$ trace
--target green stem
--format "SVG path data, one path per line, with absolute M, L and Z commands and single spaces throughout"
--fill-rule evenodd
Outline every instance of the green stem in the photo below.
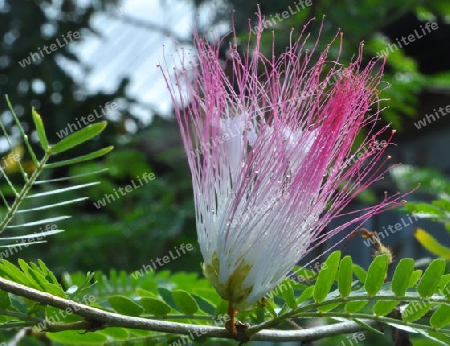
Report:
M 322 302 L 309 304 L 281 315 L 273 319 L 251 327 L 248 330 L 248 334 L 251 335 L 261 330 L 274 327 L 289 318 L 294 318 L 299 317 L 299 315 L 311 310 L 317 310 L 317 308 L 329 305 L 347 303 L 353 301 L 398 301 L 399 303 L 403 301 L 417 301 L 421 302 L 425 300 L 431 300 L 429 297 L 425 299 L 419 296 L 404 296 L 400 297 L 394 296 L 372 296 L 363 295 L 359 296 L 352 296 L 347 298 L 339 297 L 334 299 L 326 300 Z M 440 296 L 432 299 L 433 303 L 449 303 L 448 299 L 443 296 Z M 316 318 L 324 314 L 316 311 L 314 313 Z M 351 315 L 346 314 L 346 319 Z M 365 316 L 364 319 L 368 319 Z M 369 315 L 363 315 L 366 316 L 371 316 Z
M 68 323 L 47 323 L 42 331 L 49 332 L 59 332 L 69 330 L 81 330 L 90 331 L 92 327 L 91 323 L 89 321 L 83 320 L 84 321 L 79 321 Z M 91 330 L 94 331 L 96 330 Z
M 44 168 L 45 163 L 47 162 L 50 157 L 50 152 L 46 152 L 43 158 L 39 163 L 29 180 L 27 181 L 17 197 L 16 198 L 13 204 L 9 210 L 0 225 L 0 233 L 2 233 L 5 229 L 17 211 L 19 207 L 27 195 L 33 184 L 42 172 Z
M 21 328 L 25 328 L 34 326 L 36 324 L 33 322 L 7 322 L 9 323 L 4 323 L 0 325 L 0 329 L 4 329 Z
M 34 323 L 38 323 L 42 321 L 42 319 L 18 312 L 9 311 L 5 310 L 0 310 L 0 315 L 18 318 L 19 319 L 33 322 Z

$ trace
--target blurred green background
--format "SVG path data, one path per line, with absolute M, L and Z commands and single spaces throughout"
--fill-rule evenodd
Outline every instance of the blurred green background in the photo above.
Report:
M 80 1 L 0 0 L 0 32 L 2 36 L 0 55 L 0 118 L 10 130 L 13 126 L 3 95 L 8 94 L 25 128 L 32 132 L 31 107 L 35 107 L 44 120 L 50 141 L 56 142 L 62 129 L 114 101 L 119 106 L 101 117 L 110 123 L 103 135 L 71 153 L 80 154 L 112 144 L 116 149 L 99 162 L 74 166 L 70 171 L 53 170 L 51 178 L 109 168 L 108 172 L 98 175 L 99 184 L 80 190 L 68 191 L 64 199 L 81 195 L 90 197 L 84 202 L 60 210 L 74 217 L 57 223 L 65 232 L 49 238 L 46 243 L 30 247 L 7 258 L 42 259 L 57 273 L 116 269 L 132 272 L 183 243 L 193 243 L 194 250 L 180 260 L 171 261 L 163 269 L 200 273 L 201 256 L 196 240 L 194 209 L 189 170 L 166 88 L 156 65 L 163 62 L 163 45 L 170 66 L 177 44 L 190 48 L 192 27 L 211 38 L 229 32 L 232 13 L 241 44 L 246 41 L 249 25 L 255 26 L 257 3 L 269 22 L 264 39 L 263 51 L 269 52 L 272 42 L 271 31 L 275 32 L 275 51 L 282 52 L 287 44 L 291 27 L 298 32 L 311 17 L 317 18 L 309 28 L 316 33 L 325 14 L 320 44 L 323 49 L 340 28 L 344 34 L 341 62 L 346 63 L 357 54 L 359 45 L 364 40 L 364 59 L 385 53 L 387 57 L 385 80 L 391 87 L 381 95 L 390 102 L 384 102 L 383 121 L 399 131 L 395 140 L 399 145 L 389 150 L 394 162 L 435 169 L 445 178 L 450 172 L 450 116 L 428 121 L 433 110 L 450 104 L 450 2 L 443 0 L 420 1 L 394 0 L 388 2 L 373 0 L 324 1 L 171 0 Z M 388 240 L 397 258 L 408 256 L 418 258 L 431 255 L 414 240 L 412 228 Z M 431 173 L 424 178 L 388 176 L 383 183 L 374 186 L 369 197 L 352 206 L 379 200 L 385 190 L 392 192 L 409 189 L 408 181 L 427 181 L 433 179 Z M 156 178 L 99 209 L 93 204 L 141 177 L 145 173 L 154 173 Z M 347 251 L 363 266 L 368 264 L 372 256 L 370 248 L 361 250 L 361 240 L 351 240 Z M 38 54 L 47 46 L 63 41 L 69 32 L 80 32 L 80 38 L 32 61 L 33 53 Z M 392 213 L 372 220 L 369 227 L 380 229 L 402 215 Z M 420 223 L 445 244 L 450 238 L 442 235 L 443 225 Z M 417 192 L 410 199 L 428 201 L 436 197 L 440 189 Z M 346 338 L 332 338 L 319 343 L 323 345 L 351 345 Z M 61 188 L 93 180 L 89 178 L 76 178 L 55 187 Z M 362 345 L 377 345 L 381 341 L 368 336 Z M 400 47 L 401 39 L 412 34 L 417 38 Z M 423 31 L 427 22 L 436 23 L 437 30 Z M 47 198 L 38 202 L 45 204 L 59 200 Z M 338 50 L 332 50 L 329 59 L 337 58 Z M 3 144 L 2 160 L 9 155 Z M 6 170 L 13 174 L 15 167 L 11 163 Z M 225 39 L 223 50 L 224 55 L 230 40 Z M 43 211 L 38 217 L 53 217 Z M 21 148 L 19 143 L 15 150 L 20 156 Z M 424 345 L 419 339 L 413 345 Z M 36 147 L 36 134 L 31 134 Z M 283 20 L 283 11 L 290 14 Z M 38 203 L 30 199 L 28 204 Z

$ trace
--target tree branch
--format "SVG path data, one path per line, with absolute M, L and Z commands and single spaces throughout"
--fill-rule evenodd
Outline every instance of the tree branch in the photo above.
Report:
M 93 331 L 109 327 L 118 327 L 147 330 L 167 333 L 191 335 L 194 334 L 212 337 L 227 338 L 233 337 L 226 329 L 214 326 L 196 325 L 181 323 L 155 320 L 137 317 L 131 317 L 105 311 L 52 295 L 48 293 L 39 291 L 0 277 L 0 289 L 38 302 L 62 309 L 70 308 L 76 314 L 85 318 L 88 323 L 84 321 L 75 323 L 68 323 L 65 330 L 64 324 L 59 323 L 54 325 L 49 322 L 46 327 L 50 331 L 58 331 L 81 328 L 89 331 Z M 284 330 L 263 330 L 255 334 L 251 340 L 268 341 L 290 341 L 313 340 L 345 333 L 352 333 L 365 330 L 363 327 L 353 322 L 343 322 L 309 329 L 288 331 Z M 371 326 L 375 325 L 375 321 L 363 321 Z
M 161 34 L 165 35 L 174 39 L 179 43 L 184 44 L 192 44 L 192 40 L 188 38 L 184 38 L 178 35 L 174 32 L 167 28 L 153 23 L 136 18 L 126 15 L 122 14 L 118 15 L 114 13 L 109 13 L 109 16 L 113 18 L 121 21 L 124 23 L 132 25 L 141 28 L 152 31 L 160 32 Z

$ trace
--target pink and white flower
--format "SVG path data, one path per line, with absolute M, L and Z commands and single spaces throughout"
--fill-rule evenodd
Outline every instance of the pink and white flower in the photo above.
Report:
M 398 194 L 385 198 L 380 204 L 357 212 L 353 220 L 323 234 L 324 227 L 343 214 L 343 210 L 353 198 L 382 176 L 386 169 L 381 167 L 388 158 L 384 153 L 386 146 L 378 146 L 377 137 L 387 129 L 375 130 L 379 115 L 379 87 L 383 66 L 372 60 L 363 68 L 361 47 L 358 57 L 346 67 L 335 61 L 326 61 L 331 45 L 316 56 L 317 41 L 307 50 L 308 39 L 305 28 L 297 40 L 292 39 L 287 50 L 277 58 L 264 56 L 260 51 L 262 24 L 261 17 L 253 49 L 250 43 L 245 53 L 239 54 L 236 44 L 231 47 L 225 66 L 219 59 L 219 48 L 198 37 L 194 38 L 199 59 L 193 64 L 182 57 L 182 69 L 172 76 L 166 69 L 163 73 L 171 93 L 191 171 L 195 200 L 198 240 L 204 260 L 204 272 L 222 298 L 241 308 L 254 303 L 278 285 L 289 271 L 315 246 L 347 228 L 348 234 L 360 227 L 365 220 L 385 209 L 402 203 Z M 364 129 L 368 133 L 359 149 L 352 151 L 357 135 Z

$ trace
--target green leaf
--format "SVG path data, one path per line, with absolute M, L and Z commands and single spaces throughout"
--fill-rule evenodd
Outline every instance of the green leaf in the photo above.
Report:
M 26 275 L 23 272 L 10 262 L 4 259 L 0 262 L 0 270 L 3 272 L 10 278 L 14 281 L 25 285 L 30 287 L 34 287 L 30 281 Z
M 443 216 L 445 216 L 445 214 L 440 208 L 430 204 L 422 203 L 408 203 L 408 210 L 415 213 L 420 213 L 420 217 L 423 218 L 437 218 Z
M 172 309 L 168 304 L 161 300 L 156 298 L 150 297 L 143 297 L 140 301 L 145 310 L 152 314 L 156 316 L 166 316 Z
M 58 281 L 53 273 L 45 264 L 45 263 L 38 259 L 38 263 L 41 270 L 45 277 L 48 277 L 48 280 L 50 283 L 59 284 Z
M 199 308 L 195 300 L 189 293 L 185 291 L 180 289 L 177 289 L 172 291 L 172 296 L 175 303 L 181 312 L 182 312 L 187 315 L 192 315 L 197 312 Z
M 110 304 L 113 308 L 116 311 L 121 314 L 129 316 L 138 316 L 142 314 L 144 310 L 141 306 L 132 300 L 126 297 L 117 295 L 115 296 L 111 296 L 108 300 Z
M 65 345 L 73 345 L 77 346 L 84 345 L 91 345 L 96 346 L 101 345 L 107 342 L 107 337 L 100 333 L 86 333 L 82 334 L 78 331 L 62 331 L 64 332 L 52 333 L 47 333 L 46 337 L 53 341 L 59 342 Z
M 74 133 L 63 139 L 59 142 L 53 146 L 52 151 L 54 154 L 63 152 L 68 150 L 94 137 L 102 132 L 106 126 L 108 122 L 105 121 L 93 124 L 92 124 Z
M 414 270 L 414 260 L 409 258 L 401 259 L 396 268 L 393 277 L 391 290 L 398 296 L 404 296 L 405 293 L 409 286 L 410 281 Z
M 409 303 L 407 307 L 405 309 L 402 314 L 402 319 L 407 322 L 413 322 L 419 319 L 425 315 L 433 305 L 424 301 L 420 301 L 422 302 L 413 302 Z
M 8 292 L 1 290 L 0 291 L 0 310 L 7 310 L 11 305 L 11 300 Z
M 42 291 L 62 298 L 66 298 L 66 295 L 64 291 L 58 282 L 58 284 L 49 283 L 46 278 L 41 272 L 34 269 L 30 268 L 27 272 L 30 278 L 32 277 L 36 283 L 36 288 Z
M 364 286 L 365 289 L 370 296 L 375 295 L 381 288 L 386 278 L 386 275 L 389 263 L 389 259 L 387 255 L 381 255 L 376 257 L 369 267 L 366 280 Z
M 200 296 L 199 296 L 192 294 L 198 305 L 201 310 L 211 316 L 215 314 L 216 310 L 216 308 L 212 303 Z
M 362 267 L 358 265 L 353 263 L 352 266 L 353 271 L 355 275 L 358 279 L 360 281 L 363 283 L 365 282 L 367 275 L 367 273 Z
M 41 145 L 45 152 L 48 152 L 49 146 L 49 145 L 45 131 L 45 130 L 41 116 L 37 113 L 34 107 L 32 109 L 32 116 L 36 129 L 39 139 Z
M 351 291 L 353 278 L 352 275 L 353 275 L 352 270 L 352 261 L 351 257 L 347 255 L 341 261 L 339 267 L 339 272 L 338 287 L 340 295 L 344 298 L 348 297 Z
M 316 302 L 320 302 L 325 299 L 332 286 L 337 274 L 341 253 L 340 251 L 335 251 L 329 256 L 322 267 L 320 271 L 315 285 L 314 294 L 314 298 Z
M 98 331 L 98 333 L 100 333 L 110 337 L 114 339 L 115 340 L 122 341 L 126 341 L 130 336 L 130 334 L 128 330 L 124 328 L 114 327 L 108 327 L 108 328 Z
M 346 304 L 344 308 L 347 313 L 352 313 L 357 312 L 363 308 L 363 307 L 369 302 L 364 300 L 362 301 L 350 301 L 350 302 Z
M 177 309 L 177 306 L 173 298 L 171 292 L 167 289 L 159 286 L 158 291 L 163 300 L 174 309 Z
M 448 283 L 450 282 L 450 274 L 444 274 L 441 278 L 440 282 L 438 286 L 440 288 L 444 288 L 447 284 Z
M 379 301 L 374 305 L 373 310 L 374 314 L 378 316 L 384 316 L 390 313 L 399 303 L 399 301 Z
M 437 200 L 432 202 L 432 204 L 440 208 L 445 211 L 450 211 L 450 200 L 448 200 L 443 198 L 439 200 Z
M 441 328 L 449 324 L 450 324 L 450 306 L 447 304 L 443 304 L 439 306 L 430 319 L 430 325 L 437 329 Z
M 442 292 L 448 300 L 449 298 L 450 300 L 450 282 L 448 282 L 444 287 L 442 291 L 444 292 Z
M 420 269 L 414 271 L 413 272 L 410 279 L 408 286 L 408 288 L 411 288 L 415 286 L 417 282 L 420 278 L 422 274 L 423 271 Z
M 438 285 L 443 274 L 445 269 L 446 263 L 444 259 L 434 259 L 429 265 L 422 277 L 418 285 L 417 289 L 420 295 L 424 298 L 432 296 L 435 292 Z
M 42 284 L 41 284 L 43 280 L 44 284 L 46 282 L 45 278 L 41 274 L 37 272 L 33 272 L 30 267 L 24 260 L 19 258 L 18 263 L 22 271 L 27 277 L 30 282 L 31 286 L 41 291 L 45 290 Z M 36 277 L 40 274 L 41 278 Z
M 58 285 L 50 283 L 45 283 L 43 284 L 44 288 L 45 292 L 46 292 L 55 296 L 58 296 L 64 298 L 66 297 L 66 295 L 63 289 Z
M 89 154 L 77 157 L 72 159 L 60 161 L 58 162 L 46 164 L 43 166 L 46 168 L 55 168 L 63 166 L 70 165 L 94 159 L 102 156 L 108 153 L 114 148 L 113 146 L 109 146 L 109 147 L 104 148 Z
M 311 287 L 306 288 L 302 293 L 298 299 L 297 297 L 297 304 L 300 304 L 309 299 L 313 296 L 315 287 L 313 286 L 309 286 Z
M 137 288 L 136 291 L 137 294 L 142 297 L 152 297 L 154 298 L 156 296 L 155 293 L 152 292 L 141 288 Z
M 324 312 L 328 312 L 332 310 L 341 305 L 341 303 L 333 303 L 335 304 L 331 304 L 323 305 L 318 307 L 317 310 L 322 313 Z
M 281 294 L 287 305 L 293 310 L 297 309 L 297 305 L 294 294 L 294 290 L 289 286 L 289 283 L 286 283 L 287 287 L 287 288 L 282 291 L 282 294 Z

